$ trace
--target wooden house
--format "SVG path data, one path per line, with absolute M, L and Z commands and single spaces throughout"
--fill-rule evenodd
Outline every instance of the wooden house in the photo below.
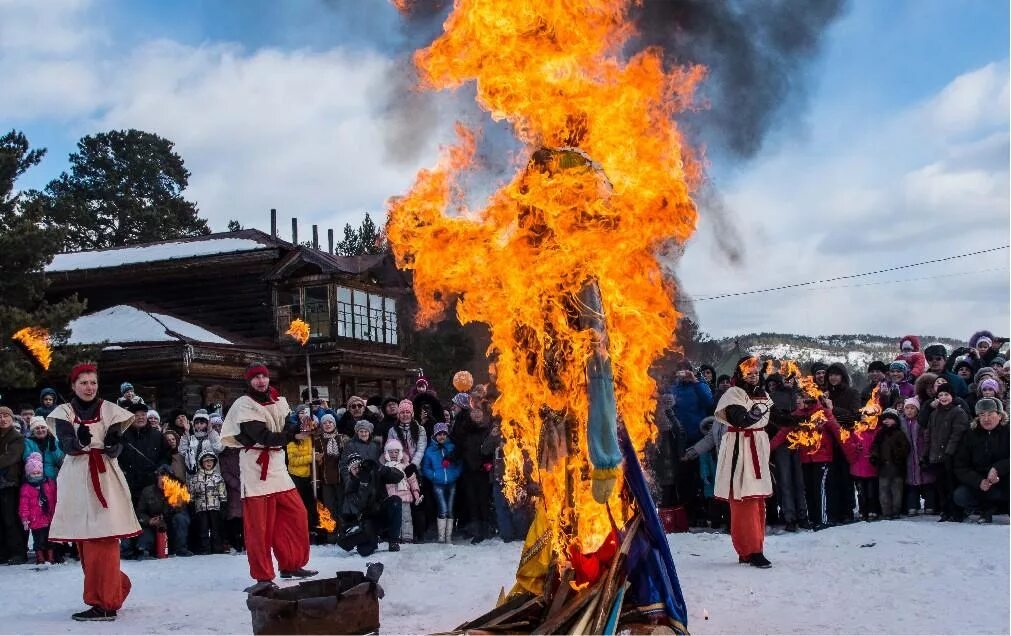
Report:
M 55 299 L 75 293 L 88 301 L 87 314 L 72 322 L 69 343 L 100 346 L 101 390 L 104 398 L 117 398 L 120 382 L 130 381 L 140 396 L 164 413 L 179 408 L 189 413 L 203 406 L 227 405 L 244 390 L 243 370 L 252 360 L 266 361 L 278 389 L 295 404 L 306 385 L 306 351 L 309 356 L 313 386 L 333 404 L 342 404 L 349 396 L 402 395 L 416 376 L 415 364 L 404 355 L 405 299 L 410 292 L 408 281 L 396 268 L 390 255 L 346 257 L 281 240 L 276 235 L 250 229 L 105 250 L 59 254 L 46 269 L 49 297 Z M 285 334 L 292 319 L 302 317 L 311 327 L 310 339 L 305 348 Z

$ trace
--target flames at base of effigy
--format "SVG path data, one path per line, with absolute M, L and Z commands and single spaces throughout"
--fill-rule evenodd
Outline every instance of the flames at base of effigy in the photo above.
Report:
M 52 360 L 52 352 L 50 344 L 50 334 L 46 329 L 39 327 L 26 327 L 21 329 L 12 335 L 12 340 L 20 344 L 44 370 L 49 370 Z

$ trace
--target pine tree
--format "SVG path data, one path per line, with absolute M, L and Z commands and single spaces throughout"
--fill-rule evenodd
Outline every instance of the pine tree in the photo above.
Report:
M 347 223 L 344 228 L 344 238 L 335 245 L 335 253 L 342 256 L 357 256 L 367 254 L 379 254 L 384 252 L 389 248 L 384 233 L 371 218 L 370 214 L 366 213 L 364 218 L 357 230 Z
M 43 223 L 44 209 L 40 194 L 35 191 L 18 192 L 14 189 L 17 179 L 29 169 L 40 162 L 45 153 L 44 149 L 31 149 L 27 138 L 20 132 L 12 131 L 0 138 L 0 270 L 3 274 L 0 278 L 0 387 L 15 388 L 34 387 L 37 381 L 37 370 L 30 358 L 11 341 L 11 336 L 23 327 L 34 326 L 48 328 L 56 345 L 66 340 L 66 324 L 82 313 L 85 304 L 74 297 L 51 304 L 42 299 L 47 284 L 42 271 L 60 248 L 61 232 Z M 52 370 L 64 369 L 68 352 L 56 350 Z
M 66 251 L 99 249 L 210 233 L 206 220 L 199 217 L 196 205 L 182 197 L 181 192 L 187 187 L 189 174 L 180 156 L 173 149 L 174 143 L 155 134 L 131 129 L 124 131 L 112 131 L 82 138 L 78 143 L 78 150 L 70 155 L 71 168 L 47 186 L 44 199 L 47 221 L 64 229 L 63 247 Z

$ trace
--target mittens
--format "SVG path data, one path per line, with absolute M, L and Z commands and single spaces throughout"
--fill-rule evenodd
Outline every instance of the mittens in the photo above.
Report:
M 92 438 L 89 426 L 80 423 L 77 430 L 77 438 L 82 447 L 85 448 L 91 444 Z

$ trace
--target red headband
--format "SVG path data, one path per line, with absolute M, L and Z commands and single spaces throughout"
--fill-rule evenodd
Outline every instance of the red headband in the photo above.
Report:
M 245 373 L 244 377 L 247 382 L 251 380 L 256 376 L 262 374 L 270 378 L 270 373 L 266 366 L 262 365 L 256 365 L 248 368 Z
M 92 363 L 79 363 L 72 368 L 69 377 L 71 384 L 75 383 L 79 376 L 85 373 L 97 373 L 97 366 Z

